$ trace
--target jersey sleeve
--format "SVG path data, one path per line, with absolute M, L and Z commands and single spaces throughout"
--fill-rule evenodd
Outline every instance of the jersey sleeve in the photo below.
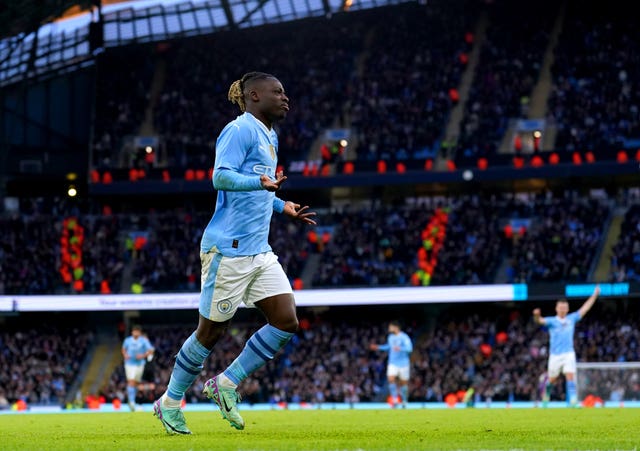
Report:
M 408 335 L 403 336 L 402 350 L 409 353 L 413 352 L 413 345 L 412 341 Z
M 218 190 L 229 191 L 254 191 L 262 189 L 262 184 L 260 178 L 255 176 L 247 176 L 229 169 L 221 168 L 214 171 L 213 182 L 214 188 Z
M 277 212 L 278 213 L 282 213 L 284 210 L 285 201 L 281 199 L 276 196 L 274 196 L 273 205 L 273 210 Z
M 225 127 L 218 138 L 216 144 L 216 154 L 214 167 L 213 182 L 214 188 L 218 190 L 231 191 L 245 191 L 262 190 L 262 185 L 259 176 L 249 175 L 242 174 L 240 170 L 248 152 L 251 146 L 252 138 L 252 131 L 247 127 L 242 127 L 235 121 Z
M 243 127 L 235 121 L 233 121 L 225 126 L 216 142 L 216 152 L 214 170 L 221 169 L 229 169 L 233 171 L 239 171 L 251 146 L 251 130 L 247 127 Z
M 574 324 L 581 320 L 581 317 L 579 311 L 575 311 L 567 315 L 567 317 L 569 317 Z
M 549 317 L 544 317 L 545 322 L 544 327 L 547 327 L 545 328 L 550 329 L 556 326 L 556 318 L 553 316 L 547 316 Z

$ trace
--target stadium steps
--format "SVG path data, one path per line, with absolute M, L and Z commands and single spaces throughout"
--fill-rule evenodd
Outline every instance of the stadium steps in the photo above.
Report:
M 550 36 L 548 45 L 545 54 L 538 81 L 532 92 L 528 115 L 528 119 L 542 118 L 546 116 L 548 99 L 550 95 L 553 84 L 553 79 L 551 69 L 554 63 L 554 52 L 560 35 L 562 30 L 562 25 L 564 21 L 566 3 L 563 3 L 560 7 Z
M 363 41 L 364 49 L 355 59 L 354 63 L 357 76 L 360 79 L 366 75 L 366 63 L 367 57 L 371 52 L 371 48 L 375 34 L 373 29 L 368 32 Z M 348 98 L 343 102 L 340 114 L 336 114 L 333 120 L 332 128 L 350 128 L 351 120 L 350 112 L 351 106 Z M 311 146 L 307 156 L 307 161 L 321 160 L 321 148 L 322 144 L 326 143 L 326 135 L 327 129 L 317 136 Z M 349 149 L 357 149 L 358 141 L 356 133 L 351 133 L 349 140 Z M 352 151 L 348 151 L 345 155 L 345 160 L 356 160 L 357 155 Z M 332 164 L 331 170 L 334 174 L 335 168 Z
M 561 33 L 565 12 L 566 4 L 564 1 L 560 6 L 553 28 L 551 32 L 543 60 L 538 81 L 532 90 L 529 107 L 527 115 L 528 119 L 540 119 L 546 116 L 548 100 L 553 86 L 553 79 L 551 69 L 554 62 L 554 51 Z M 515 127 L 516 121 L 512 121 L 512 124 L 505 134 L 499 147 L 499 153 L 510 153 L 514 150 L 512 144 L 516 132 Z M 542 144 L 542 149 L 553 149 L 554 147 L 556 132 L 556 127 L 550 124 L 545 127 Z
M 65 405 L 77 403 L 77 405 L 81 405 L 83 400 L 81 389 L 81 385 L 85 378 L 94 354 L 96 346 L 92 343 L 88 350 L 78 370 L 78 372 L 75 378 L 67 389 L 67 392 L 65 398 Z
M 488 16 L 486 12 L 482 12 L 478 20 L 474 34 L 474 44 L 470 53 L 467 66 L 463 73 L 460 84 L 458 87 L 459 98 L 458 102 L 451 111 L 445 132 L 445 142 L 449 144 L 449 149 L 455 148 L 454 144 L 458 141 L 460 124 L 464 115 L 464 108 L 469 96 L 469 92 L 473 83 L 474 76 L 479 59 L 481 49 L 485 40 L 486 30 L 488 26 Z M 443 155 L 435 161 L 435 169 L 440 170 L 446 169 L 446 161 L 454 156 L 452 155 Z
M 120 293 L 132 293 L 132 286 L 134 282 L 133 271 L 133 260 L 127 262 L 123 267 L 120 286 Z
M 302 272 L 301 277 L 304 287 L 311 287 L 313 282 L 313 276 L 317 271 L 320 265 L 321 255 L 319 254 L 312 253 L 308 257 L 304 268 Z
M 133 251 L 129 251 L 126 244 L 128 236 L 135 230 L 132 229 L 125 229 L 127 230 L 122 230 L 118 238 L 118 246 L 121 253 L 131 252 L 131 258 L 125 262 L 122 268 L 119 290 L 120 293 L 131 293 L 133 283 L 135 282 L 133 273 L 135 264 L 135 259 Z
M 153 77 L 149 91 L 149 100 L 145 111 L 145 115 L 139 131 L 140 136 L 150 136 L 155 134 L 154 121 L 154 108 L 164 86 L 166 77 L 166 59 L 160 54 L 155 61 L 155 68 Z
M 99 341 L 91 357 L 91 362 L 84 376 L 80 390 L 84 397 L 89 394 L 97 394 L 100 389 L 106 384 L 116 366 L 121 363 L 122 359 L 119 342 L 113 337 L 102 336 L 98 338 Z
M 590 280 L 601 282 L 608 281 L 611 270 L 611 264 L 612 248 L 617 242 L 621 232 L 621 228 L 627 209 L 626 207 L 619 207 L 615 209 L 606 231 L 606 236 L 597 254 L 597 263 L 594 270 L 591 275 Z
M 508 283 L 507 274 L 507 270 L 510 265 L 510 261 L 512 257 L 509 256 L 508 253 L 504 253 L 500 264 L 496 272 L 493 283 L 496 284 L 501 284 Z

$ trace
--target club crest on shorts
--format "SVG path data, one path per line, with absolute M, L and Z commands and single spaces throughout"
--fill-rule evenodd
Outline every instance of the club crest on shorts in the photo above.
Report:
M 220 313 L 224 314 L 228 313 L 231 309 L 232 305 L 231 302 L 226 300 L 222 300 L 222 301 L 217 302 L 217 309 Z

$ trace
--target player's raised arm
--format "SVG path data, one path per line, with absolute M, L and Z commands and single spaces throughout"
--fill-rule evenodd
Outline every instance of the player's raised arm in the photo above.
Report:
M 590 310 L 597 299 L 600 293 L 600 288 L 597 284 L 592 294 L 585 302 L 580 308 L 578 311 L 580 315 L 582 319 L 588 312 Z
M 546 324 L 546 320 L 541 316 L 541 312 L 540 308 L 537 308 L 533 310 L 533 319 L 535 323 L 540 325 L 544 325 Z

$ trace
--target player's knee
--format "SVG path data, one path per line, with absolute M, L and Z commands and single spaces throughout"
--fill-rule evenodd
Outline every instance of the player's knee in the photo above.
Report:
M 226 332 L 228 326 L 228 322 L 223 323 L 219 323 L 211 322 L 205 324 L 201 322 L 198 327 L 196 331 L 196 338 L 206 349 L 211 349 Z
M 294 333 L 298 331 L 299 326 L 299 322 L 295 312 L 292 312 L 280 310 L 266 315 L 269 324 L 274 327 L 282 331 L 290 333 Z
M 298 318 L 294 316 L 295 317 L 283 318 L 279 318 L 275 321 L 272 321 L 270 324 L 274 327 L 285 332 L 292 333 L 298 332 L 299 324 Z

